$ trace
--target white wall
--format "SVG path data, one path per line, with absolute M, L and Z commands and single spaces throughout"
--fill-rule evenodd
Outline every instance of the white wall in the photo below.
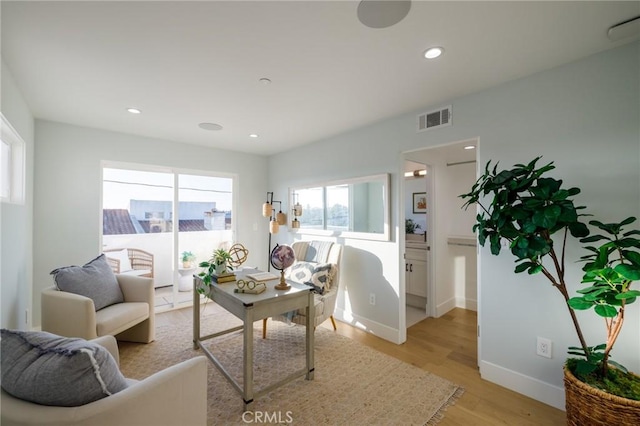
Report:
M 404 203 L 405 219 L 412 219 L 414 223 L 420 224 L 420 228 L 416 230 L 416 234 L 421 234 L 427 231 L 427 214 L 421 213 L 413 214 L 413 193 L 427 192 L 427 187 L 429 187 L 429 182 L 430 176 L 427 176 L 416 178 L 412 177 L 408 178 L 404 178 Z M 428 203 L 427 212 L 428 214 L 430 202 Z
M 1 284 L 0 325 L 5 328 L 24 329 L 29 329 L 31 325 L 32 250 L 33 165 L 34 151 L 34 120 L 29 108 L 21 94 L 8 67 L 2 60 L 1 69 L 1 112 L 25 142 L 25 187 L 26 197 L 25 204 L 21 205 L 2 203 L 0 209 L 0 270 Z
M 233 216 L 241 226 L 234 241 L 243 243 L 249 251 L 248 264 L 266 267 L 266 239 L 268 232 L 267 223 L 262 220 L 261 207 L 266 191 L 267 159 L 263 157 L 105 131 L 40 120 L 36 120 L 34 243 L 34 325 L 40 325 L 40 293 L 42 289 L 53 284 L 49 272 L 57 267 L 74 264 L 81 265 L 100 254 L 100 197 L 101 193 L 100 164 L 103 160 L 162 166 L 183 169 L 229 173 L 238 174 L 237 209 Z
M 564 179 L 566 184 L 582 187 L 577 203 L 588 205 L 588 211 L 605 222 L 640 215 L 640 131 L 638 125 L 640 114 L 640 44 L 636 42 L 586 59 L 442 104 L 453 104 L 453 125 L 442 129 L 415 134 L 415 113 L 398 117 L 271 157 L 269 163 L 271 189 L 285 195 L 288 186 L 391 171 L 392 237 L 391 242 L 345 241 L 347 261 L 343 263 L 344 283 L 350 300 L 362 297 L 357 304 L 339 306 L 345 312 L 369 324 L 371 332 L 383 336 L 394 335 L 388 340 L 402 340 L 403 334 L 399 312 L 405 302 L 400 287 L 401 262 L 398 229 L 402 199 L 398 197 L 398 178 L 403 171 L 400 153 L 475 138 L 480 140 L 479 160 L 482 166 L 490 159 L 507 166 L 541 155 L 558 166 L 553 175 Z M 566 347 L 577 343 L 564 303 L 558 293 L 541 276 L 515 275 L 513 260 L 509 254 L 491 257 L 488 248 L 480 251 L 479 319 L 481 326 L 479 363 L 483 377 L 558 407 L 563 407 L 562 370 Z M 615 358 L 634 371 L 640 371 L 640 304 L 628 309 L 626 324 L 614 353 Z M 566 277 L 576 290 L 581 277 L 580 266 L 572 261 L 583 255 L 575 241 L 570 241 Z M 583 317 L 588 338 L 594 345 L 604 340 L 601 320 L 586 312 Z M 553 360 L 535 356 L 535 336 L 549 337 L 554 343 Z M 376 307 L 367 303 L 368 292 L 378 292 Z

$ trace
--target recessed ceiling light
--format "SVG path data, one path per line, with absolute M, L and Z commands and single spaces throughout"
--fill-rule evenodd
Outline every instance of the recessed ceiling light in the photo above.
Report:
M 141 112 L 142 111 L 136 108 L 127 108 L 127 110 L 129 113 L 136 114 L 140 114 Z
M 476 148 L 476 147 L 472 145 L 467 145 L 469 146 L 465 146 L 464 149 L 467 150 L 471 150 Z
M 445 50 L 441 47 L 434 47 L 427 49 L 424 54 L 424 57 L 428 59 L 434 59 L 440 56 L 441 56 L 444 51 Z
M 271 84 L 271 80 L 268 78 L 261 78 L 260 77 L 259 82 L 266 86 L 267 85 Z
M 219 125 L 220 124 L 204 122 L 197 125 L 201 128 L 205 130 L 214 131 L 218 131 L 223 129 L 223 126 Z
M 259 135 L 254 133 L 253 133 L 249 135 L 249 137 L 254 138 L 258 138 Z

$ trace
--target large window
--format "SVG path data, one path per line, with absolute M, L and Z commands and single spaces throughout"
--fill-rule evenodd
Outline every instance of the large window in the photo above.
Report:
M 188 281 L 198 263 L 209 259 L 214 249 L 228 245 L 233 239 L 233 192 L 234 180 L 232 176 L 210 175 L 195 171 L 151 169 L 147 170 L 119 164 L 104 164 L 103 170 L 102 242 L 104 250 L 124 248 L 136 248 L 152 253 L 154 257 L 154 268 L 153 275 L 156 288 L 173 286 L 176 290 L 173 295 L 178 296 L 177 289 L 181 280 Z M 185 251 L 196 257 L 189 268 L 185 267 L 182 259 Z M 190 289 L 188 283 L 183 283 L 182 291 Z M 189 295 L 181 292 L 180 297 Z M 183 299 L 191 300 L 189 296 Z
M 348 179 L 341 181 L 290 189 L 290 205 L 300 204 L 302 211 L 302 215 L 295 218 L 300 222 L 299 228 L 292 228 L 292 232 L 326 235 L 339 235 L 345 237 L 379 240 L 389 240 L 389 179 L 387 174 L 379 175 Z
M 18 204 L 24 204 L 25 200 L 25 145 L 24 141 L 6 119 L 3 115 L 0 114 L 2 119 L 0 137 L 0 199 L 4 202 Z

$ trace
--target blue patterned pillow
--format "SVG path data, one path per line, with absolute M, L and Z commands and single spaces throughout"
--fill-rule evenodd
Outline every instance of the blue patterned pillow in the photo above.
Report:
M 328 263 L 318 263 L 301 261 L 296 263 L 287 271 L 289 279 L 295 282 L 307 285 L 312 287 L 317 294 L 322 294 L 331 287 L 334 271 L 333 265 Z
M 1 329 L 1 385 L 5 391 L 17 398 L 43 405 L 71 407 L 83 405 L 116 393 L 127 388 L 126 380 L 119 370 L 115 360 L 106 348 L 95 343 L 77 338 L 67 338 L 44 332 L 29 332 Z

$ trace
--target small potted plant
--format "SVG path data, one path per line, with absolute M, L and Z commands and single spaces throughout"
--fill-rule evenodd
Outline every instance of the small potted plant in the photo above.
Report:
M 190 251 L 183 251 L 181 255 L 181 259 L 183 264 L 183 268 L 191 268 L 193 262 L 196 260 L 196 256 Z
M 230 254 L 231 253 L 225 249 L 221 248 L 213 251 L 211 258 L 207 261 L 203 261 L 198 266 L 206 269 L 198 274 L 206 285 L 210 285 L 212 280 L 212 275 L 220 275 L 233 270 L 233 268 L 230 263 L 233 259 Z
M 638 230 L 623 231 L 624 227 L 636 221 L 632 216 L 618 223 L 604 223 L 594 220 L 589 223 L 605 233 L 590 236 L 589 228 L 579 220 L 581 207 L 576 207 L 571 198 L 581 191 L 577 188 L 562 189 L 562 181 L 542 176 L 556 167 L 551 163 L 537 169 L 538 157 L 526 165 L 518 164 L 509 170 L 497 171 L 497 163 L 491 170 L 489 162 L 469 193 L 460 196 L 466 200 L 464 208 L 476 203 L 480 208 L 474 227 L 482 246 L 488 241 L 493 255 L 500 254 L 502 240 L 508 240 L 511 253 L 516 257 L 515 273 L 543 274 L 560 293 L 564 299 L 581 346 L 570 347 L 569 354 L 579 357 L 568 360 L 564 368 L 567 416 L 567 423 L 571 425 L 612 424 L 636 424 L 640 416 L 640 378 L 610 359 L 611 351 L 621 331 L 626 307 L 635 301 L 640 292 L 631 288 L 632 282 L 640 280 L 640 242 Z M 580 239 L 589 253 L 582 257 L 584 274 L 582 282 L 588 286 L 578 291 L 578 296 L 571 298 L 565 280 L 565 249 L 568 234 Z M 606 330 L 606 343 L 591 346 L 587 344 L 575 312 L 592 308 L 595 314 L 604 319 Z M 589 244 L 600 241 L 600 245 L 596 247 Z
M 405 230 L 406 234 L 414 234 L 416 230 L 421 228 L 420 224 L 419 224 L 415 222 L 411 219 L 406 219 L 405 222 Z

